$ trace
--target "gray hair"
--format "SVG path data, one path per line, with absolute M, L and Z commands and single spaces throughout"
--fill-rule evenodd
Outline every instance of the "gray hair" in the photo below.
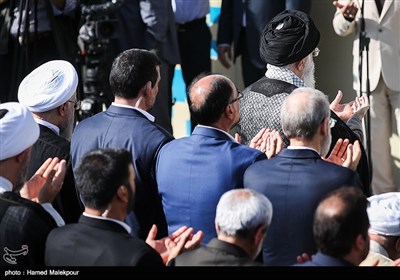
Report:
M 234 189 L 223 194 L 220 199 L 216 209 L 216 223 L 221 233 L 227 236 L 233 236 L 243 238 L 249 238 L 260 225 L 264 225 L 268 228 L 271 222 L 273 212 L 272 205 L 268 198 L 258 192 L 248 189 Z
M 281 110 L 281 123 L 284 134 L 288 139 L 299 138 L 304 138 L 310 141 L 316 133 L 321 123 L 326 118 L 330 116 L 330 111 L 328 97 L 320 91 L 312 88 L 296 88 L 284 101 Z

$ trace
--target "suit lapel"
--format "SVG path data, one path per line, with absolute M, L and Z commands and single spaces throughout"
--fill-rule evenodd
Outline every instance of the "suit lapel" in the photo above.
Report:
M 393 3 L 393 0 L 386 0 L 383 6 L 381 14 L 379 19 L 380 23 L 384 17 L 387 13 L 390 7 Z

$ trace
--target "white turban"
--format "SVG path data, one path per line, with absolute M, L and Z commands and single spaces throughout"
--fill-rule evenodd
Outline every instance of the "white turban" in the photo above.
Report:
M 15 156 L 22 152 L 34 144 L 37 140 L 39 136 L 39 127 L 30 111 L 18 103 L 14 102 L 0 104 L 0 160 L 4 160 Z
M 372 233 L 384 235 L 389 236 L 400 236 L 400 192 L 390 192 L 386 193 L 372 196 L 368 198 L 370 205 L 367 210 L 370 222 L 370 227 L 369 231 Z
M 19 87 L 18 94 L 19 102 L 26 107 L 32 112 L 45 112 L 56 108 L 68 101 L 76 91 L 78 84 L 78 75 L 73 65 L 66 61 L 60 60 L 54 60 L 41 65 L 24 78 Z

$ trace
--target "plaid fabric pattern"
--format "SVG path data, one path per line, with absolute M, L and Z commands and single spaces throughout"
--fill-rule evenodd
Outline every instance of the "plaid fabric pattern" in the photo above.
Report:
M 287 82 L 288 83 L 295 85 L 297 87 L 304 87 L 306 86 L 303 80 L 302 80 L 286 67 L 279 67 L 268 64 L 267 67 L 266 77 L 271 79 L 275 79 Z

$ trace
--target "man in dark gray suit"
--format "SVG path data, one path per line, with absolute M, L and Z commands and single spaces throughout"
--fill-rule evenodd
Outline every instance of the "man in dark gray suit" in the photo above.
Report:
M 251 190 L 238 189 L 229 191 L 222 195 L 216 209 L 215 227 L 219 237 L 213 239 L 204 247 L 180 255 L 168 264 L 179 266 L 256 266 L 261 264 L 254 261 L 261 249 L 264 238 L 271 222 L 273 210 L 271 202 L 263 195 Z
M 296 257 L 305 252 L 311 254 L 317 252 L 313 237 L 312 228 L 313 214 L 321 198 L 328 193 L 343 186 L 360 186 L 358 175 L 354 171 L 360 158 L 360 147 L 358 141 L 353 145 L 347 141 L 339 141 L 329 158 L 343 166 L 326 161 L 321 158 L 327 156 L 331 141 L 330 128 L 333 124 L 330 115 L 328 99 L 322 92 L 309 88 L 298 88 L 287 97 L 282 105 L 281 118 L 282 127 L 286 137 L 290 140 L 290 146 L 272 159 L 261 161 L 250 166 L 246 171 L 244 177 L 244 186 L 262 193 L 271 200 L 274 210 L 274 217 L 263 247 L 263 262 L 267 265 L 278 266 L 293 265 L 296 261 Z
M 53 231 L 49 235 L 46 242 L 45 265 L 54 266 L 161 266 L 169 260 L 177 256 L 183 247 L 188 249 L 199 244 L 203 233 L 193 234 L 193 228 L 182 227 L 172 235 L 161 240 L 155 240 L 156 226 L 152 228 L 145 242 L 129 234 L 131 228 L 122 221 L 133 207 L 135 199 L 135 173 L 133 167 L 131 154 L 126 149 L 100 149 L 89 153 L 81 161 L 76 171 L 76 182 L 86 209 L 77 223 L 68 225 Z
M 102 112 L 79 123 L 74 132 L 71 143 L 71 152 L 74 170 L 81 158 L 89 151 L 100 148 L 127 148 L 132 154 L 133 162 L 136 173 L 137 200 L 135 206 L 136 221 L 133 215 L 128 216 L 128 222 L 138 236 L 144 239 L 153 224 L 157 224 L 159 237 L 166 236 L 167 230 L 164 215 L 158 193 L 154 173 L 155 160 L 162 146 L 173 139 L 172 135 L 154 123 L 154 116 L 148 113 L 153 106 L 157 96 L 160 79 L 160 68 L 161 62 L 155 54 L 147 50 L 131 49 L 120 54 L 114 61 L 110 76 L 111 89 L 115 97 L 114 101 L 106 112 Z

